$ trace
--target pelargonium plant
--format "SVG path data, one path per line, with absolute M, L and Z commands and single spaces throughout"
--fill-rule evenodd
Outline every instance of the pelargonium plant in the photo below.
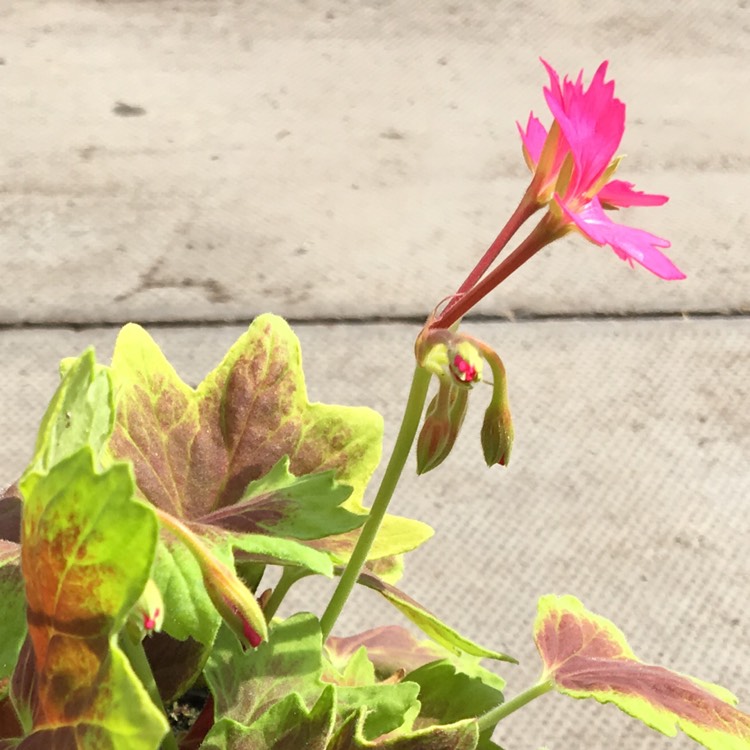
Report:
M 532 178 L 510 220 L 462 284 L 430 314 L 416 341 L 413 379 L 398 437 L 371 507 L 362 504 L 368 482 L 381 456 L 382 419 L 371 409 L 308 402 L 298 340 L 284 321 L 272 315 L 259 316 L 196 390 L 183 383 L 145 330 L 131 323 L 120 331 L 110 365 L 97 364 L 92 349 L 61 364 L 62 380 L 46 411 L 28 468 L 0 499 L 0 564 L 4 611 L 0 649 L 0 748 L 115 750 L 364 750 L 465 750 L 498 748 L 499 722 L 548 691 L 611 703 L 665 735 L 683 732 L 713 750 L 750 749 L 750 719 L 725 689 L 639 660 L 617 627 L 570 595 L 542 596 L 532 631 L 542 663 L 540 679 L 525 691 L 506 700 L 503 680 L 482 661 L 514 662 L 513 657 L 469 640 L 397 587 L 405 554 L 428 539 L 427 524 L 387 514 L 388 506 L 416 440 L 416 471 L 435 471 L 454 447 L 475 384 L 484 380 L 493 386 L 480 435 L 486 464 L 508 466 L 514 438 L 504 364 L 491 346 L 458 327 L 475 304 L 542 248 L 572 231 L 667 280 L 684 276 L 663 252 L 670 242 L 641 229 L 616 223 L 607 212 L 625 206 L 658 206 L 667 200 L 614 177 L 626 114 L 604 62 L 586 88 L 582 77 L 561 80 L 550 64 L 544 96 L 553 118 L 548 128 L 532 114 L 518 129 Z M 344 637 L 330 634 L 357 583 L 386 599 L 424 634 L 379 622 L 365 632 Z M 339 578 L 330 602 L 309 602 L 321 617 L 302 611 L 282 620 L 275 613 L 290 588 L 315 575 Z M 168 718 L 175 700 L 190 695 L 196 709 L 183 726 Z M 541 219 L 503 260 L 497 260 L 507 244 L 538 211 Z M 433 379 L 438 388 L 426 404 Z

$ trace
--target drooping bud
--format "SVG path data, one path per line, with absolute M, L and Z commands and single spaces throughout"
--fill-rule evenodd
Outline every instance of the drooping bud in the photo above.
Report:
M 496 353 L 488 348 L 484 353 L 493 373 L 493 395 L 490 403 L 486 411 L 481 432 L 481 440 L 485 461 L 489 467 L 496 464 L 507 466 L 509 462 L 514 436 L 514 432 L 509 405 L 507 391 L 507 383 L 504 365 Z
M 445 460 L 453 448 L 464 418 L 468 401 L 468 389 L 459 388 L 445 381 L 441 381 L 439 391 L 428 407 L 424 423 L 417 441 L 417 473 L 422 474 L 434 469 Z
M 164 606 L 160 591 L 152 579 L 148 579 L 143 591 L 130 613 L 127 620 L 126 627 L 131 638 L 134 642 L 142 640 L 144 636 L 149 636 L 156 632 L 160 632 L 163 624 L 164 616 Z
M 252 593 L 242 581 L 234 570 L 217 558 L 196 535 L 193 531 L 173 516 L 157 508 L 156 513 L 161 523 L 181 540 L 192 554 L 199 566 L 203 577 L 204 587 L 216 609 L 244 646 L 256 647 L 264 640 L 268 639 L 267 623 L 262 610 Z
M 481 432 L 481 440 L 485 461 L 489 467 L 496 464 L 507 466 L 509 462 L 512 447 L 514 432 L 510 413 L 508 409 L 497 408 L 492 402 L 486 411 Z

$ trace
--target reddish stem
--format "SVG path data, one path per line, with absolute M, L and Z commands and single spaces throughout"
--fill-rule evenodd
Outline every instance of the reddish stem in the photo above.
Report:
M 477 264 L 458 289 L 456 294 L 461 295 L 474 287 L 523 223 L 541 207 L 535 199 L 536 192 L 532 191 L 530 186 L 508 221 Z
M 558 224 L 547 214 L 520 245 L 504 260 L 483 279 L 461 296 L 457 296 L 439 316 L 432 323 L 430 327 L 435 328 L 447 328 L 451 326 L 472 308 L 485 296 L 535 254 L 546 245 L 562 236 L 566 229 Z
M 214 705 L 213 696 L 210 694 L 201 712 L 195 720 L 187 733 L 180 742 L 179 746 L 179 750 L 198 750 L 204 739 L 214 723 Z

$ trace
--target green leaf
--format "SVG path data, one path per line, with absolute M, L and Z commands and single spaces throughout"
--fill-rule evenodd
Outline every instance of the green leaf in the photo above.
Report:
M 168 729 L 166 718 L 154 705 L 116 643 L 117 634 L 148 580 L 156 547 L 157 525 L 153 511 L 133 499 L 134 483 L 129 465 L 117 464 L 100 473 L 95 468 L 94 448 L 86 446 L 53 465 L 46 474 L 26 472 L 20 488 L 25 499 L 22 532 L 22 568 L 27 591 L 29 639 L 13 676 L 14 699 L 28 735 L 18 748 L 51 747 L 110 748 L 114 750 L 152 750 Z
M 416 729 L 434 725 L 450 724 L 461 720 L 480 716 L 503 702 L 504 698 L 501 692 L 487 685 L 478 677 L 473 677 L 459 671 L 454 664 L 446 660 L 442 660 L 425 665 L 407 675 L 406 679 L 420 685 L 419 700 L 422 707 L 414 725 Z M 493 747 L 491 737 L 494 726 L 484 731 L 479 737 L 478 750 L 486 750 Z
M 334 725 L 335 715 L 335 687 L 327 686 L 309 712 L 298 694 L 294 693 L 274 704 L 249 728 L 231 720 L 221 719 L 215 724 L 201 745 L 202 750 L 325 750 Z
M 205 676 L 214 696 L 217 716 L 224 717 L 249 729 L 275 704 L 294 693 L 305 706 L 311 706 L 317 701 L 325 686 L 323 682 L 322 637 L 317 619 L 310 614 L 300 614 L 272 626 L 269 640 L 252 652 L 242 653 L 236 640 L 228 637 L 225 629 L 221 629 L 205 670 Z M 416 704 L 418 686 L 413 683 L 400 683 L 338 688 L 337 714 L 339 722 L 362 706 L 367 706 L 367 716 L 362 728 L 363 736 L 368 739 L 391 731 L 402 725 L 405 716 Z
M 316 539 L 353 530 L 361 526 L 367 516 L 352 513 L 341 506 L 351 493 L 351 488 L 336 481 L 333 470 L 296 478 L 289 471 L 289 457 L 284 455 L 265 476 L 249 484 L 241 499 L 232 505 L 220 508 L 202 517 L 201 522 L 221 528 L 240 528 L 247 533 L 264 533 L 304 540 Z
M 326 750 L 366 750 L 372 748 L 387 750 L 476 750 L 478 738 L 477 723 L 471 719 L 444 726 L 434 726 L 414 731 L 396 734 L 372 740 L 367 739 L 364 732 L 368 709 L 362 707 L 345 721 L 334 735 Z
M 382 595 L 411 621 L 433 640 L 453 653 L 458 655 L 465 654 L 483 658 L 489 658 L 514 663 L 518 663 L 514 658 L 501 652 L 490 650 L 461 635 L 456 631 L 441 621 L 432 613 L 413 599 L 397 588 L 380 580 L 374 575 L 367 573 L 362 573 L 358 579 L 360 583 L 378 592 Z
M 736 709 L 734 696 L 723 688 L 656 666 L 639 661 L 630 648 L 622 632 L 607 619 L 589 612 L 577 598 L 570 596 L 545 596 L 540 599 L 534 629 L 535 641 L 544 665 L 543 681 L 551 681 L 558 691 L 576 698 L 593 698 L 601 703 L 613 703 L 625 712 L 667 736 L 676 736 L 678 729 L 711 750 L 746 750 L 750 745 L 750 716 Z
M 2 564 L 2 552 L 0 547 L 0 600 L 2 604 L 2 638 L 0 638 L 0 683 L 11 676 L 18 658 L 19 653 L 27 632 L 26 619 L 26 603 L 23 579 L 21 575 L 20 567 L 16 564 Z
M 111 384 L 108 372 L 96 364 L 93 348 L 88 348 L 78 359 L 70 360 L 64 370 L 63 378 L 45 413 L 39 429 L 33 457 L 27 472 L 43 472 L 86 446 L 91 448 L 94 456 L 98 456 L 113 427 L 114 413 Z

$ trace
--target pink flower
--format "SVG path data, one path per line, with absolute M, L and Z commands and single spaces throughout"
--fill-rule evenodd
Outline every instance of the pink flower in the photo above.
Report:
M 681 279 L 686 277 L 659 249 L 671 247 L 669 242 L 645 231 L 612 222 L 602 209 L 616 209 L 621 207 L 662 205 L 668 200 L 668 196 L 648 194 L 635 190 L 632 183 L 610 179 L 621 160 L 615 154 L 624 133 L 625 105 L 614 96 L 614 81 L 605 82 L 607 62 L 600 64 L 587 90 L 582 84 L 582 70 L 574 82 L 565 77 L 561 83 L 557 72 L 543 60 L 550 78 L 550 87 L 544 89 L 545 99 L 555 119 L 548 132 L 532 112 L 525 128 L 518 124 L 527 163 L 534 173 L 532 188 L 539 204 L 549 203 L 551 212 L 566 230 L 577 229 L 588 239 L 598 245 L 609 245 L 620 258 L 638 263 L 663 279 Z

